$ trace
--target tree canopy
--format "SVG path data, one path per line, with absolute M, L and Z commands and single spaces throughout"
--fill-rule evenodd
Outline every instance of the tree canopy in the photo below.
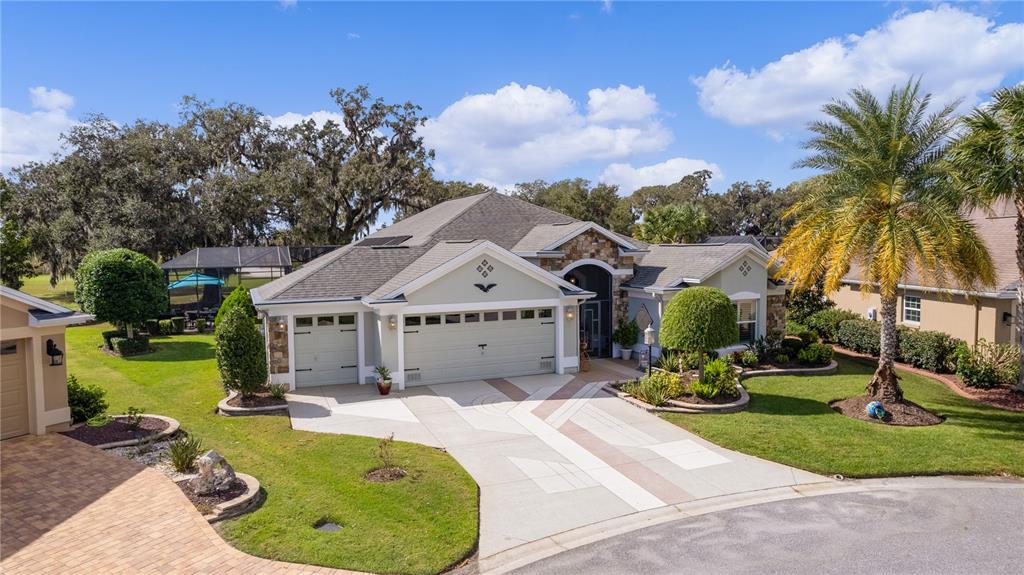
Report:
M 740 339 L 735 305 L 722 290 L 710 287 L 696 286 L 684 289 L 673 296 L 665 307 L 659 332 L 660 343 L 664 348 L 698 353 L 702 372 L 704 352 L 736 343 Z
M 709 217 L 705 209 L 698 204 L 686 203 L 682 204 L 673 204 L 650 208 L 647 212 L 642 223 L 637 226 L 634 234 L 637 239 L 649 243 L 695 243 L 700 241 L 705 237 L 709 221 Z
M 168 302 L 163 274 L 158 266 L 143 254 L 122 248 L 93 252 L 84 258 L 75 275 L 75 300 L 86 313 L 93 314 L 97 320 L 125 327 L 129 338 L 133 337 L 134 327 L 166 310 Z

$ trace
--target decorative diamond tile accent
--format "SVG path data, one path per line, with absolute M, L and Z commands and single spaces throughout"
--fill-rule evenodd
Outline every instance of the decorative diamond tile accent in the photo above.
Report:
M 749 272 L 750 272 L 752 268 L 749 263 L 745 260 L 744 260 L 739 267 L 739 269 L 741 272 L 743 276 L 747 276 Z
M 486 259 L 481 261 L 475 269 L 483 276 L 481 277 L 487 278 L 490 272 L 493 272 L 494 268 Z

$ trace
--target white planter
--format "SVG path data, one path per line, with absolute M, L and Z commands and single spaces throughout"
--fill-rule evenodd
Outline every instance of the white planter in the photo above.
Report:
M 614 344 L 613 342 L 612 356 L 613 358 L 617 358 L 621 357 L 622 349 L 620 345 L 618 344 Z
M 632 352 L 632 349 L 627 348 L 623 348 L 621 351 L 621 355 L 623 360 L 629 360 L 631 356 Z

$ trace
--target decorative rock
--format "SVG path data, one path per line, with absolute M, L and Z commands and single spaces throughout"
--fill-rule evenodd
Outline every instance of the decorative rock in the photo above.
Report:
M 198 495 L 205 495 L 227 489 L 235 482 L 236 475 L 233 469 L 221 455 L 214 450 L 211 450 L 197 460 L 198 476 L 191 480 L 191 486 Z

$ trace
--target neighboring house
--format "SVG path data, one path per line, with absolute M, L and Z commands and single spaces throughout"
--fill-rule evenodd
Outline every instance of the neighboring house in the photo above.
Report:
M 39 434 L 66 428 L 71 420 L 68 402 L 64 356 L 66 326 L 92 321 L 92 317 L 34 297 L 0 285 L 0 391 L 0 440 L 27 434 Z
M 979 210 L 970 215 L 977 231 L 987 245 L 996 270 L 996 284 L 985 289 L 974 291 L 938 287 L 924 279 L 916 272 L 909 273 L 900 286 L 897 320 L 899 324 L 916 329 L 941 331 L 974 345 L 979 339 L 1003 343 L 1014 341 L 1016 291 L 1019 280 L 1016 257 L 1016 211 L 1012 203 L 1002 202 L 993 206 L 991 214 Z M 880 309 L 880 300 L 876 289 L 869 285 L 867 292 L 862 292 L 863 281 L 860 269 L 854 266 L 844 279 L 844 286 L 831 297 L 840 308 L 849 310 L 875 320 Z
M 491 192 L 445 202 L 312 261 L 295 272 L 252 290 L 252 298 L 265 323 L 272 381 L 296 387 L 373 381 L 375 364 L 390 367 L 397 387 L 545 373 L 568 373 L 577 371 L 581 346 L 594 358 L 612 354 L 611 332 L 620 320 L 637 319 L 641 329 L 652 323 L 657 330 L 664 304 L 678 291 L 690 285 L 719 286 L 736 301 L 742 315 L 741 330 L 750 338 L 781 327 L 785 291 L 767 281 L 766 252 L 753 244 L 687 245 L 647 245 L 610 231 L 594 223 L 580 221 L 503 194 Z

